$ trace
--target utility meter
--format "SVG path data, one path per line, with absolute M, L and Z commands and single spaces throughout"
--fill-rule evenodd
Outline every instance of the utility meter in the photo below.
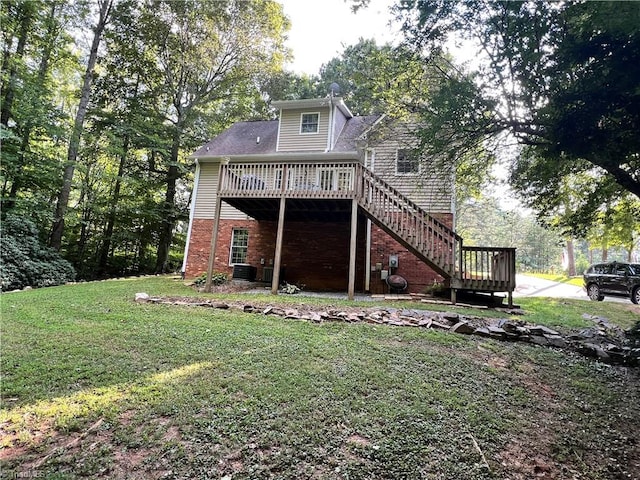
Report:
M 390 255 L 389 258 L 389 267 L 392 268 L 398 268 L 398 255 Z

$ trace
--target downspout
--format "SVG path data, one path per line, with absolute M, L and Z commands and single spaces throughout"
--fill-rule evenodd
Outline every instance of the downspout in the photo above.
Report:
M 457 231 L 457 203 L 456 198 L 457 194 L 456 183 L 456 171 L 454 166 L 451 175 L 451 201 L 452 223 L 452 230 Z
M 279 109 L 278 123 L 278 127 L 276 143 L 276 152 L 279 152 L 280 137 L 280 133 L 282 114 L 282 108 Z
M 194 184 L 190 208 L 188 228 L 185 246 L 183 261 L 181 271 L 183 277 L 185 276 L 191 236 L 196 202 L 201 168 L 201 167 L 199 162 L 197 158 L 195 161 L 196 165 Z
M 334 107 L 333 102 L 333 92 L 331 92 L 329 96 L 330 102 L 329 110 L 328 129 L 327 149 L 325 150 L 328 152 L 332 150 L 333 144 L 334 127 L 333 122 L 334 115 L 333 112 Z

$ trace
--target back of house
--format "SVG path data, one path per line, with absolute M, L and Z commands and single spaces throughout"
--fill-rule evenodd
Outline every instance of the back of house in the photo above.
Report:
M 395 120 L 383 115 L 353 116 L 342 98 L 331 95 L 325 98 L 272 102 L 279 111 L 278 120 L 237 122 L 193 153 L 196 171 L 183 269 L 187 278 L 195 277 L 211 269 L 241 278 L 272 283 L 275 275 L 279 283 L 286 281 L 312 290 L 345 291 L 351 287 L 364 292 L 385 293 L 394 288 L 408 292 L 420 292 L 435 282 L 443 282 L 455 268 L 455 233 L 441 233 L 453 229 L 454 219 L 453 175 L 416 154 L 418 143 L 415 125 Z M 395 284 L 386 280 L 392 275 L 406 281 Z

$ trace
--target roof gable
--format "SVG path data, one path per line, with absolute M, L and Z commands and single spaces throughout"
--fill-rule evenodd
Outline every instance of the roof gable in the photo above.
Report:
M 277 153 L 278 119 L 268 121 L 253 121 L 237 122 L 194 152 L 190 157 L 194 158 L 216 158 L 238 156 L 269 155 Z M 379 114 L 369 116 L 360 116 L 348 118 L 339 134 L 332 152 L 355 152 L 359 150 L 358 142 L 362 137 L 375 123 L 380 118 Z M 296 152 L 287 152 L 283 154 L 290 154 Z

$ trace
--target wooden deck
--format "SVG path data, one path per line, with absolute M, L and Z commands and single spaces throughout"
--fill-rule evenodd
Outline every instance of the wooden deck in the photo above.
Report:
M 512 293 L 515 288 L 515 248 L 465 246 L 461 237 L 454 231 L 430 215 L 382 179 L 358 162 L 301 162 L 245 163 L 229 163 L 221 165 L 215 218 L 219 218 L 219 202 L 223 200 L 259 220 L 279 220 L 279 235 L 285 218 L 300 220 L 329 218 L 333 220 L 343 219 L 352 221 L 352 254 L 355 259 L 355 218 L 358 210 L 370 219 L 446 279 L 451 287 L 453 302 L 457 290 L 488 292 L 507 292 L 512 304 Z M 274 275 L 272 292 L 277 290 L 279 279 Z M 353 296 L 353 279 L 350 274 L 349 297 Z M 278 258 L 281 245 L 276 245 L 276 263 Z M 212 254 L 216 243 L 212 241 Z M 218 233 L 214 227 L 214 238 Z

